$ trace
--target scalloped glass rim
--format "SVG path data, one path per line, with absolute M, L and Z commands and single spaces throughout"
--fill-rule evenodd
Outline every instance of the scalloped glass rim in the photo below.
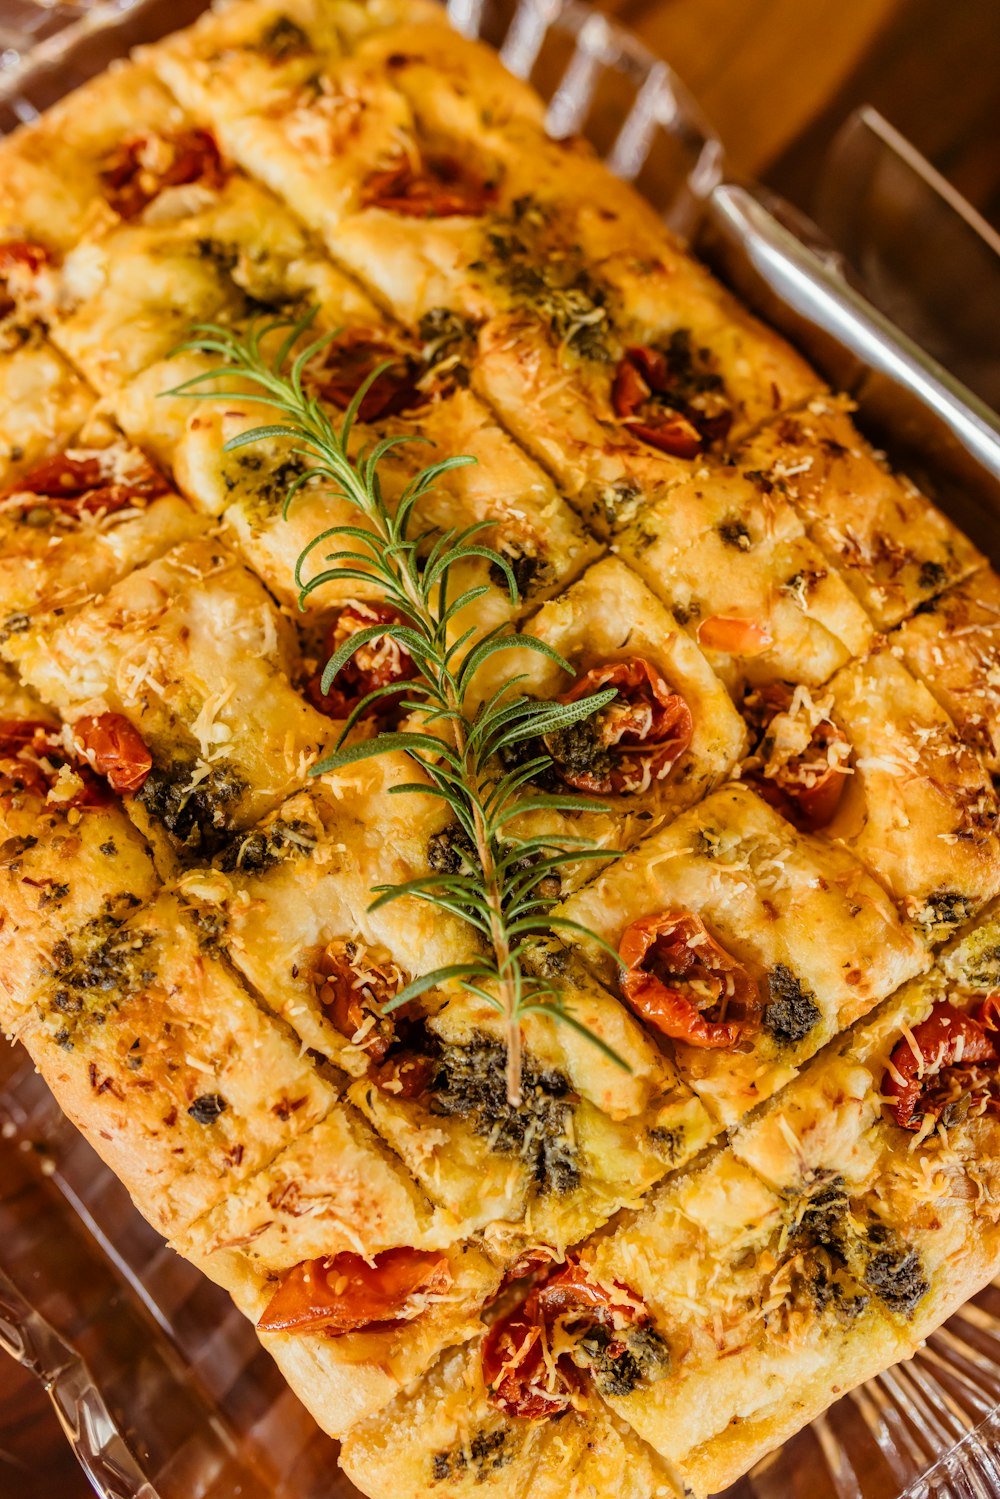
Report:
M 110 1172 L 63 1118 L 26 1059 L 0 1040 L 0 1345 L 41 1380 L 88 1479 L 103 1499 L 343 1499 L 357 1493 L 335 1467 L 336 1445 L 317 1430 L 224 1294 L 163 1247 Z M 995 1499 L 1000 1492 L 1000 1286 L 986 1288 L 932 1337 L 915 1357 L 846 1397 L 735 1485 L 728 1499 Z M 459 29 L 497 44 L 511 69 L 531 79 L 549 101 L 552 132 L 580 131 L 682 231 L 692 226 L 699 203 L 722 177 L 723 153 L 719 142 L 671 71 L 619 27 L 575 0 L 451 0 L 450 13 Z M 154 39 L 203 8 L 200 0 L 80 0 L 66 4 L 7 0 L 0 23 L 0 130 L 26 118 L 139 41 Z

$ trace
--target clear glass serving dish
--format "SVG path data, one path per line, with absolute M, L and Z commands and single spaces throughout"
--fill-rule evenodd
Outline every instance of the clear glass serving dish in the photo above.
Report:
M 107 1499 L 345 1499 L 357 1493 L 336 1468 L 336 1444 L 318 1430 L 225 1295 L 167 1249 L 132 1206 L 124 1190 L 62 1115 L 25 1057 L 0 1040 L 0 1345 L 39 1377 L 95 1491 Z M 513 70 L 532 79 L 548 99 L 553 133 L 583 132 L 681 231 L 696 238 L 736 287 L 794 338 L 836 383 L 857 395 L 863 424 L 934 489 L 937 499 L 996 557 L 1000 535 L 1000 422 L 866 301 L 843 277 L 840 260 L 786 207 L 728 178 L 721 144 L 670 71 L 617 26 L 572 0 L 451 0 L 452 21 L 498 46 Z M 992 1285 L 949 1321 L 914 1359 L 846 1397 L 738 1484 L 728 1499 L 995 1499 L 1000 1492 L 1000 1287 Z M 0 131 L 12 128 L 126 51 L 194 18 L 205 0 L 0 0 Z

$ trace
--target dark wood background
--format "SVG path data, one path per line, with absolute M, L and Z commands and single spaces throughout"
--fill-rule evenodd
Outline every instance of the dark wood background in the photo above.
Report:
M 994 0 L 728 0 L 603 0 L 603 7 L 633 29 L 651 49 L 667 59 L 691 89 L 723 139 L 736 168 L 768 182 L 808 212 L 813 183 L 829 142 L 847 115 L 862 102 L 875 105 L 993 224 L 1000 224 L 1000 5 Z
M 606 0 L 605 7 L 634 29 L 652 49 L 670 61 L 694 93 L 727 144 L 736 167 L 762 178 L 808 211 L 811 205 L 811 186 L 833 135 L 848 113 L 860 103 L 872 103 L 926 155 L 995 225 L 1000 226 L 1000 0 L 698 0 Z M 86 1499 L 92 1492 L 76 1466 L 43 1393 L 12 1361 L 0 1355 L 0 1499 Z

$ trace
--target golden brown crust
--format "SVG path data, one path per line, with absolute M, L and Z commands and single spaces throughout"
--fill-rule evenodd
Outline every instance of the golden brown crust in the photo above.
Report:
M 888 629 L 981 565 L 983 559 L 969 540 L 904 477 L 893 476 L 882 458 L 865 443 L 850 420 L 850 401 L 822 396 L 769 424 L 738 450 L 733 459 L 742 471 L 751 471 L 760 488 L 786 496 L 798 509 L 815 541 L 855 593 L 879 629 Z
M 861 865 L 841 851 L 796 831 L 746 787 L 732 786 L 718 792 L 650 838 L 566 902 L 561 911 L 617 948 L 631 923 L 666 912 L 691 912 L 702 919 L 711 935 L 753 975 L 764 1005 L 762 1022 L 739 1049 L 708 1050 L 678 1041 L 671 1044 L 680 1073 L 725 1123 L 732 1123 L 790 1079 L 800 1064 L 841 1029 L 856 1020 L 927 962 L 913 933 L 897 919 L 890 900 Z M 605 982 L 615 984 L 612 960 L 594 945 L 581 940 L 582 951 Z
M 1000 770 L 1000 577 L 988 566 L 950 590 L 903 624 L 891 638 L 893 650 L 900 651 L 907 667 L 924 684 L 950 716 L 964 741 L 978 752 L 987 768 L 995 774 Z
M 206 935 L 186 916 L 176 899 L 164 894 L 124 922 L 101 917 L 62 941 L 21 1038 L 64 1109 L 129 1188 L 145 1215 L 164 1233 L 177 1232 L 265 1165 L 288 1141 L 305 1132 L 329 1111 L 337 1097 L 287 1032 L 256 1006 L 234 981 Z
M 1000 891 L 1000 850 L 997 794 L 979 754 L 964 741 L 945 711 L 888 648 L 882 648 L 863 662 L 845 669 L 831 682 L 832 716 L 851 746 L 853 768 L 834 818 L 826 825 L 825 834 L 842 842 L 868 865 L 927 939 L 939 942 Z
M 784 680 L 815 686 L 869 648 L 874 636 L 869 620 L 841 577 L 829 568 L 820 550 L 805 533 L 792 507 L 778 495 L 764 494 L 754 481 L 737 474 L 702 471 L 701 475 L 674 488 L 638 515 L 618 539 L 617 550 L 677 615 L 737 698 L 749 686 Z

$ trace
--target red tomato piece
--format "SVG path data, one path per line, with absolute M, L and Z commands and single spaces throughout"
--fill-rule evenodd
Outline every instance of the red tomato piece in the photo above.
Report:
M 575 1389 L 579 1387 L 579 1377 L 570 1360 L 563 1356 L 554 1366 L 546 1357 L 546 1331 L 536 1289 L 514 1310 L 494 1322 L 484 1340 L 481 1353 L 482 1370 L 490 1405 L 508 1415 L 528 1419 L 551 1417 L 568 1409 Z
M 309 382 L 320 398 L 345 411 L 364 381 L 379 365 L 391 360 L 391 365 L 377 379 L 363 397 L 359 410 L 360 420 L 369 422 L 404 413 L 426 404 L 428 398 L 416 383 L 419 371 L 415 360 L 383 337 L 363 329 L 349 329 L 338 335 L 323 351 L 320 363 L 310 370 Z
M 71 765 L 81 784 L 75 795 L 59 804 L 62 809 L 105 806 L 110 800 L 108 790 L 93 774 L 88 764 L 74 762 L 64 748 L 58 725 L 38 720 L 0 720 L 0 798 L 8 802 L 31 796 L 45 802 L 62 766 Z
M 551 1352 L 556 1323 L 581 1339 L 597 1324 L 617 1330 L 628 1324 L 649 1321 L 644 1311 L 623 1285 L 613 1290 L 592 1281 L 580 1264 L 571 1261 L 534 1288 L 518 1306 L 494 1323 L 483 1342 L 481 1361 L 490 1405 L 510 1415 L 532 1420 L 550 1417 L 566 1411 L 582 1382 L 580 1372 L 567 1352 L 554 1359 Z M 539 1267 L 530 1262 L 528 1271 Z M 619 1345 L 611 1343 L 609 1353 Z
M 622 995 L 637 1015 L 663 1034 L 699 1047 L 716 1048 L 732 1046 L 754 1027 L 761 1007 L 757 983 L 742 965 L 715 942 L 698 916 L 687 912 L 652 915 L 632 923 L 622 937 L 619 952 L 624 968 L 619 980 Z
M 8 287 L 9 278 L 20 271 L 35 276 L 50 259 L 48 251 L 41 245 L 32 241 L 11 239 L 0 242 L 0 317 L 5 317 L 17 309 L 17 300 Z
M 442 1252 L 399 1247 L 377 1254 L 371 1264 L 359 1255 L 347 1252 L 328 1258 L 306 1260 L 286 1271 L 257 1324 L 259 1331 L 307 1333 L 323 1332 L 335 1336 L 379 1324 L 390 1324 L 407 1318 L 407 1303 L 418 1293 L 440 1294 L 448 1289 L 453 1280 L 447 1258 Z
M 628 1299 L 618 1300 L 612 1290 L 591 1280 L 582 1266 L 571 1261 L 539 1289 L 539 1308 L 545 1320 L 550 1324 L 561 1318 L 571 1318 L 576 1314 L 585 1315 L 589 1321 L 609 1324 L 635 1321 L 639 1314 L 639 1308 L 634 1301 Z M 627 1299 L 629 1294 L 624 1286 L 618 1286 Z
M 75 722 L 74 731 L 77 743 L 82 753 L 97 772 L 105 777 L 112 789 L 120 793 L 137 791 L 144 783 L 152 767 L 152 757 L 141 736 L 128 719 L 112 712 L 95 716 L 86 716 Z
M 828 825 L 837 812 L 849 776 L 849 742 L 845 733 L 827 717 L 813 724 L 807 719 L 802 722 L 791 712 L 794 694 L 780 683 L 754 692 L 746 703 L 750 719 L 760 731 L 762 766 L 745 773 L 744 779 L 753 784 L 759 795 L 802 831 L 815 832 Z
M 0 797 L 9 802 L 11 798 L 36 797 L 44 802 L 54 778 L 39 761 L 58 766 L 65 760 L 57 726 L 41 720 L 0 720 Z
M 49 721 L 29 719 L 0 719 L 0 755 L 8 756 L 17 754 L 24 749 L 30 746 L 42 753 L 59 745 L 59 726 Z
M 394 1015 L 382 1016 L 381 1007 L 393 999 L 407 981 L 406 975 L 389 960 L 379 962 L 353 941 L 335 940 L 327 945 L 319 960 L 317 977 L 319 984 L 318 996 L 322 1009 L 338 1032 L 350 1041 L 364 1029 L 362 1039 L 357 1043 L 375 1063 L 383 1062 L 395 1038 L 396 1029 Z M 401 1016 L 409 1005 L 394 1014 Z
M 379 1089 L 395 1099 L 411 1100 L 418 1098 L 426 1092 L 432 1081 L 437 1068 L 436 1062 L 429 1057 L 404 1053 L 397 1056 L 392 1056 L 378 1066 L 373 1067 L 369 1075 Z
M 992 993 L 977 1004 L 972 1012 L 972 1016 L 983 1028 L 989 1035 L 1000 1031 L 1000 993 Z
M 166 188 L 200 182 L 211 190 L 218 190 L 224 183 L 228 174 L 214 137 L 209 131 L 198 128 L 186 128 L 169 135 L 140 136 L 124 142 L 111 153 L 101 174 L 105 197 L 113 210 L 126 220 L 135 219 Z
M 310 699 L 319 710 L 335 718 L 345 718 L 355 705 L 376 688 L 413 679 L 417 673 L 415 664 L 408 651 L 388 633 L 363 644 L 336 676 L 327 694 L 322 692 L 322 673 L 317 673 L 306 686 Z M 324 644 L 329 658 L 354 634 L 376 624 L 399 624 L 403 622 L 398 611 L 382 603 L 355 602 L 342 609 L 328 630 Z M 397 697 L 390 695 L 371 705 L 370 711 L 374 716 L 391 715 L 397 706 Z
M 684 376 L 691 377 L 686 367 L 683 375 L 674 370 L 669 352 L 646 346 L 630 346 L 623 354 L 612 381 L 611 400 L 614 413 L 638 439 L 672 456 L 689 460 L 695 458 L 712 443 L 724 439 L 731 425 L 733 412 L 715 390 L 721 383 L 716 376 L 705 382 L 713 392 L 711 399 L 697 394 L 686 387 Z
M 889 1108 L 896 1123 L 909 1130 L 920 1130 L 925 1113 L 939 1113 L 947 1101 L 944 1087 L 952 1070 L 972 1073 L 967 1080 L 973 1088 L 986 1093 L 988 1106 L 997 1109 L 1000 1104 L 991 1084 L 995 1084 L 998 1055 L 995 1041 L 978 1020 L 947 1001 L 936 1003 L 928 1018 L 911 1029 L 912 1040 L 904 1036 L 894 1047 L 882 1083 L 882 1094 L 891 1101 Z M 982 1064 L 990 1064 L 991 1078 L 978 1076 Z
M 593 723 L 604 754 L 596 766 L 576 769 L 560 758 L 562 742 L 559 733 L 545 738 L 560 778 L 574 789 L 601 794 L 635 794 L 666 778 L 689 746 L 693 731 L 693 717 L 682 695 L 672 691 L 656 668 L 643 658 L 638 657 L 593 668 L 578 679 L 557 701 L 564 703 L 579 701 L 613 685 L 619 696 L 596 713 Z
M 419 167 L 406 157 L 390 167 L 372 173 L 363 185 L 361 199 L 362 207 L 375 207 L 404 216 L 422 219 L 482 215 L 496 197 L 496 188 L 474 169 L 454 157 L 438 155 L 426 158 Z
M 767 627 L 754 621 L 732 616 L 716 615 L 702 620 L 696 629 L 696 637 L 700 645 L 709 650 L 718 650 L 740 657 L 755 657 L 767 651 L 773 645 L 773 637 Z
M 37 273 L 42 267 L 50 262 L 51 258 L 47 249 L 39 243 L 27 240 L 10 239 L 0 242 L 0 277 L 22 268 L 33 274 Z
M 8 489 L 3 497 L 13 494 L 38 497 L 48 507 L 75 518 L 83 514 L 112 513 L 140 501 L 145 502 L 166 493 L 169 487 L 162 475 L 143 460 L 137 458 L 133 475 L 117 479 L 113 474 L 108 450 L 97 450 L 90 452 L 64 453 L 46 460 Z

